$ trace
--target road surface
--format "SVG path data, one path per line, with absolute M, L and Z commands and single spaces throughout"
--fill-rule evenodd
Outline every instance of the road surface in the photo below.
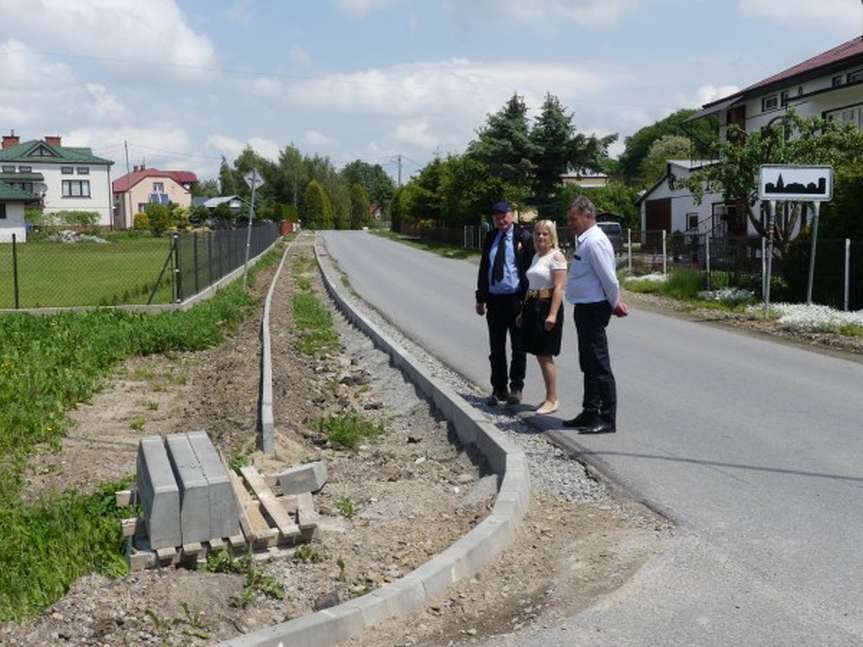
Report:
M 613 321 L 608 332 L 619 395 L 618 434 L 592 437 L 564 432 L 610 477 L 672 518 L 680 527 L 680 537 L 669 551 L 651 562 L 620 590 L 587 610 L 546 629 L 495 638 L 484 644 L 523 646 L 584 645 L 863 645 L 863 364 L 724 329 L 637 310 L 626 319 Z M 362 232 L 327 232 L 324 236 L 329 251 L 349 277 L 353 288 L 419 344 L 478 385 L 489 385 L 486 323 L 473 312 L 477 264 L 447 259 Z M 561 410 L 546 421 L 552 430 L 580 411 L 581 383 L 571 311 L 568 307 L 562 355 L 559 359 Z M 531 357 L 524 401 L 538 404 L 543 394 L 541 377 Z

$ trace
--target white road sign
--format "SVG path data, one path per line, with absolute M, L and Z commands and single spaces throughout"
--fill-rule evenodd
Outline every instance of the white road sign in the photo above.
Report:
M 800 202 L 822 202 L 831 200 L 833 191 L 833 169 L 829 166 L 762 165 L 760 169 L 759 188 L 759 199 L 767 201 Z
M 250 188 L 260 188 L 264 182 L 262 176 L 256 168 L 255 167 L 244 176 L 244 179 Z

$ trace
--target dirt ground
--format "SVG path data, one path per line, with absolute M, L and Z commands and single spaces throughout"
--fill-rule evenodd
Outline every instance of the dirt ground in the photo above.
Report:
M 624 289 L 624 299 L 628 304 L 664 313 L 676 314 L 691 320 L 730 327 L 755 334 L 768 335 L 783 341 L 807 347 L 811 349 L 840 353 L 851 359 L 863 360 L 863 337 L 848 336 L 831 333 L 802 332 L 787 330 L 780 327 L 776 321 L 767 321 L 752 319 L 740 313 L 708 308 L 699 308 L 693 309 L 691 305 L 660 295 L 629 292 Z
M 134 573 L 114 580 L 100 576 L 82 577 L 59 602 L 31 623 L 0 625 L 1 645 L 183 645 L 208 644 L 331 606 L 402 576 L 454 542 L 489 512 L 497 479 L 471 461 L 439 417 L 369 341 L 333 311 L 342 350 L 320 357 L 308 357 L 295 350 L 297 335 L 292 323 L 291 297 L 298 285 L 292 259 L 311 255 L 311 235 L 296 241 L 273 295 L 273 339 L 276 458 L 265 458 L 255 451 L 261 307 L 220 347 L 201 352 L 131 359 L 116 371 L 100 394 L 68 415 L 74 423 L 59 452 L 45 450 L 32 457 L 26 493 L 31 499 L 66 487 L 88 492 L 101 482 L 134 476 L 137 439 L 143 436 L 204 429 L 229 458 L 243 457 L 267 474 L 287 465 L 313 460 L 326 460 L 331 480 L 314 500 L 322 518 L 311 556 L 274 559 L 261 568 L 285 588 L 283 601 L 259 594 L 243 609 L 233 601 L 242 590 L 245 576 L 170 568 Z M 664 521 L 643 508 L 613 499 L 574 501 L 539 488 L 514 546 L 478 577 L 460 584 L 412 619 L 392 621 L 351 641 L 354 645 L 454 644 L 508 628 L 515 629 L 562 614 L 572 614 L 621 584 L 662 547 L 673 532 Z M 387 433 L 351 452 L 328 445 L 315 423 L 326 414 L 356 412 L 385 427 Z M 263 297 L 275 269 L 261 271 L 253 290 Z M 303 275 L 327 304 L 317 273 Z M 338 509 L 347 499 L 355 513 L 349 518 Z

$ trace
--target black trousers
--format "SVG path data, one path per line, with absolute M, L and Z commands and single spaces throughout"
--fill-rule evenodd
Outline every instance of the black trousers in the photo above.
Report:
M 584 386 L 583 409 L 598 412 L 605 418 L 614 424 L 616 417 L 616 384 L 611 368 L 606 331 L 612 312 L 610 304 L 606 301 L 574 305 L 574 318 L 577 332 L 580 370 L 583 372 Z
M 486 316 L 489 332 L 491 376 L 491 383 L 495 393 L 505 393 L 508 385 L 514 390 L 523 390 L 526 369 L 526 354 L 521 345 L 521 329 L 515 323 L 516 316 L 521 310 L 521 299 L 518 294 L 510 295 L 489 295 L 486 307 Z M 506 348 L 507 334 L 509 334 L 512 352 L 511 364 L 507 372 L 507 352 Z

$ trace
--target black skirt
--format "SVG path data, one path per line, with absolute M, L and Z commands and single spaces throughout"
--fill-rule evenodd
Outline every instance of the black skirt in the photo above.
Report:
M 541 299 L 529 298 L 524 304 L 522 312 L 522 340 L 523 350 L 531 354 L 541 356 L 557 356 L 560 352 L 564 316 L 562 303 L 558 310 L 555 326 L 550 331 L 546 331 L 544 327 L 545 321 L 550 311 L 551 299 Z

